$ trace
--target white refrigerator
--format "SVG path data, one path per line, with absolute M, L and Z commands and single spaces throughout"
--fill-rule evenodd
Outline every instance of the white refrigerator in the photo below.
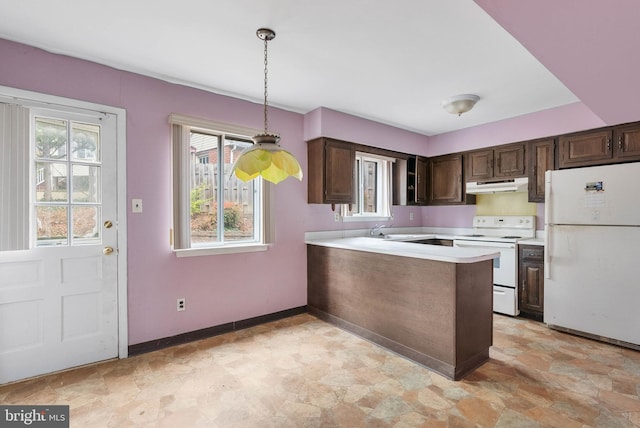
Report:
M 640 163 L 632 163 L 552 171 L 546 171 L 545 218 L 546 246 L 545 251 L 544 311 L 544 322 L 551 327 L 567 330 L 638 349 L 640 345 Z

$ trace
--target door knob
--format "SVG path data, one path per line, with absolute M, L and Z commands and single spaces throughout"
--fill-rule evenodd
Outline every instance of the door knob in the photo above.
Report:
M 107 229 L 111 228 L 113 225 L 114 224 L 110 221 L 108 220 L 104 222 L 104 227 Z
M 113 253 L 114 251 L 114 249 L 112 247 L 108 246 L 103 249 L 103 253 L 106 255 L 109 255 Z

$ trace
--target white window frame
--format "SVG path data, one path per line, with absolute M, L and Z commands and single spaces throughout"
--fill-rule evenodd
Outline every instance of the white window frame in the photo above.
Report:
M 178 257 L 205 256 L 209 255 L 266 251 L 271 243 L 274 235 L 274 225 L 272 211 L 272 202 L 273 194 L 270 183 L 258 178 L 255 184 L 258 195 L 254 208 L 259 213 L 256 217 L 256 239 L 252 241 L 240 241 L 218 242 L 195 246 L 190 245 L 190 182 L 189 178 L 190 170 L 190 141 L 189 137 L 191 131 L 220 135 L 222 143 L 225 135 L 244 138 L 261 133 L 260 130 L 219 122 L 176 114 L 171 114 L 168 121 L 172 126 L 172 174 L 173 228 L 171 232 L 171 241 L 174 254 Z M 218 156 L 219 162 L 223 162 L 223 156 Z M 219 192 L 220 198 L 223 192 Z
M 387 221 L 393 219 L 392 206 L 392 194 L 393 190 L 392 181 L 392 165 L 395 161 L 394 158 L 363 152 L 356 152 L 356 162 L 355 169 L 358 162 L 362 165 L 365 161 L 374 162 L 377 164 L 376 202 L 377 200 L 376 212 L 372 213 L 367 213 L 351 211 L 350 206 L 346 204 L 341 206 L 341 213 L 343 220 L 347 222 L 360 221 Z M 356 196 L 358 203 L 359 211 L 364 205 L 364 196 L 363 181 L 364 168 L 360 168 L 356 170 L 357 176 Z

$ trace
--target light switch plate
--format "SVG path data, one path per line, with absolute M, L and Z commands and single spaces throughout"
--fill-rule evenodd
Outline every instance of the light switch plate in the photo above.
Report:
M 131 200 L 132 208 L 132 212 L 135 213 L 142 213 L 142 199 L 133 199 Z

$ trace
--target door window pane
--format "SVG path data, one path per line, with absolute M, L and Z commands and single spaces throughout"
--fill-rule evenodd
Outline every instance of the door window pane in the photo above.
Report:
M 72 206 L 73 244 L 79 244 L 100 243 L 100 226 L 101 222 L 100 217 L 100 208 L 97 206 Z
M 101 197 L 100 134 L 101 130 L 100 125 L 39 116 L 34 118 L 33 124 L 35 191 L 36 245 L 76 245 L 99 244 L 102 238 L 101 215 Z
M 95 166 L 81 165 L 76 164 L 72 166 L 72 202 L 80 202 L 95 203 L 100 202 L 99 198 L 100 194 L 100 168 Z
M 36 219 L 37 237 L 38 245 L 68 245 L 68 210 L 67 206 L 36 206 Z
M 67 121 L 48 118 L 36 118 L 35 125 L 35 155 L 37 158 L 52 159 L 66 159 L 67 147 Z
M 100 142 L 99 137 L 99 126 L 90 124 L 78 123 L 73 122 L 71 129 L 71 146 L 72 160 L 80 160 L 88 162 L 94 162 L 99 161 L 99 146 Z
M 36 202 L 66 202 L 68 199 L 67 185 L 68 187 L 68 172 L 66 163 L 42 162 L 36 162 Z

